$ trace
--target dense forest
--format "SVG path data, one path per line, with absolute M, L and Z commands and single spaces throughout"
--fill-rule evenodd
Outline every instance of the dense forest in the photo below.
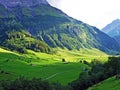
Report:
M 33 50 L 39 52 L 52 53 L 52 49 L 44 42 L 39 40 L 31 35 L 29 32 L 25 31 L 21 24 L 19 24 L 16 20 L 16 19 L 11 17 L 11 18 L 0 19 L 0 24 L 1 22 L 0 29 L 1 27 L 0 32 L 1 32 L 0 35 L 0 45 L 7 48 L 8 49 L 13 50 L 11 51 L 16 51 L 20 53 L 26 53 L 27 51 L 27 49 Z

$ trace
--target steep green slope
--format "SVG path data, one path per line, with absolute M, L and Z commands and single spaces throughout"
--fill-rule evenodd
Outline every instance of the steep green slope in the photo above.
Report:
M 0 45 L 6 47 L 11 50 L 13 50 L 11 51 L 15 50 L 21 53 L 25 53 L 27 52 L 26 49 L 30 49 L 35 51 L 39 51 L 47 53 L 52 53 L 52 49 L 45 43 L 44 42 L 39 40 L 31 35 L 28 31 L 23 30 L 23 28 L 21 24 L 17 22 L 14 18 L 1 18 L 0 21 L 1 26 L 0 27 L 1 27 L 0 32 L 1 32 L 0 35 Z
M 119 86 L 120 80 L 116 80 L 115 77 L 111 77 L 113 78 L 110 78 L 106 80 L 101 82 L 102 83 L 97 84 L 94 86 L 88 89 L 89 90 L 120 90 L 120 84 Z
M 27 31 L 33 36 L 46 43 L 50 46 L 54 48 L 57 47 L 66 48 L 70 50 L 75 49 L 80 50 L 80 48 L 87 48 L 91 49 L 92 48 L 96 48 L 105 52 L 112 53 L 110 52 L 116 51 L 120 51 L 120 47 L 116 41 L 100 31 L 96 28 L 84 23 L 80 21 L 74 20 L 76 19 L 71 18 L 65 14 L 61 11 L 49 5 L 43 5 L 27 7 L 22 7 L 10 8 L 6 9 L 4 6 L 0 5 L 0 21 L 2 22 L 1 25 L 1 31 L 4 33 L 8 32 L 6 28 L 7 27 L 12 29 L 9 29 L 9 32 L 23 29 Z M 7 22 L 7 24 L 3 25 L 4 22 Z M 10 23 L 9 21 L 10 19 Z
M 36 39 L 27 32 L 25 31 L 18 31 L 20 32 L 16 31 L 12 31 L 14 32 L 9 32 L 7 35 L 7 39 L 4 40 L 4 42 L 1 42 L 1 45 L 8 47 L 6 48 L 11 48 L 9 49 L 13 51 L 14 50 L 15 50 L 21 53 L 25 53 L 28 51 L 25 49 L 29 49 L 39 52 L 52 53 L 52 49 L 46 44 L 42 41 L 40 41 L 37 39 Z

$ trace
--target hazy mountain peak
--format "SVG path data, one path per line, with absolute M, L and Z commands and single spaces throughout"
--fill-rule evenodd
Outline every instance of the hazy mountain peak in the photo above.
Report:
M 11 7 L 22 6 L 29 7 L 43 4 L 48 5 L 48 2 L 45 0 L 0 0 L 0 3 L 6 7 L 8 8 Z
M 114 24 L 120 23 L 120 19 L 116 19 L 111 22 Z
M 120 19 L 116 19 L 114 20 L 109 24 L 105 26 L 102 30 L 103 32 L 108 33 L 113 30 L 115 30 L 117 29 L 115 28 L 120 26 Z
M 115 39 L 116 39 L 116 40 L 120 45 L 120 19 L 117 19 L 113 21 L 101 30 L 103 30 L 103 32 L 104 32 Z

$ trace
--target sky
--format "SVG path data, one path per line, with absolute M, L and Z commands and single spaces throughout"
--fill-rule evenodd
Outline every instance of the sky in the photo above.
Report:
M 60 9 L 68 15 L 76 19 L 80 20 L 93 26 L 95 26 L 100 29 L 101 29 L 107 25 L 108 24 L 112 22 L 113 20 L 118 19 L 120 18 L 120 0 L 47 0 L 50 4 L 51 5 L 55 7 Z

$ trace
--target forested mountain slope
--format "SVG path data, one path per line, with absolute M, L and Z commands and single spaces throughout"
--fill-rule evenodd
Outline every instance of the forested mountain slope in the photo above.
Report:
M 70 50 L 75 49 L 79 50 L 81 48 L 96 48 L 105 52 L 116 51 L 120 51 L 120 47 L 116 41 L 112 38 L 102 32 L 95 27 L 91 26 L 80 21 L 74 19 L 70 17 L 64 13 L 60 10 L 53 7 L 48 4 L 47 1 L 43 0 L 36 0 L 36 2 L 33 2 L 33 0 L 30 0 L 25 2 L 22 0 L 20 1 L 12 0 L 8 2 L 8 0 L 2 1 L 4 0 L 0 0 L 1 5 L 0 6 L 0 39 L 1 45 L 6 47 L 10 48 L 12 47 L 7 47 L 10 45 L 5 45 L 10 43 L 6 42 L 7 40 L 8 42 L 8 34 L 15 31 L 16 32 L 23 31 L 23 30 L 28 33 L 35 39 L 36 39 L 41 42 L 46 42 L 44 43 L 49 44 L 45 46 L 45 48 L 50 46 L 51 47 L 53 48 L 56 47 L 66 48 Z M 38 2 L 38 4 L 35 3 Z M 12 39 L 10 38 L 9 38 L 10 40 Z M 15 38 L 17 37 L 12 37 Z M 25 46 L 24 44 L 23 47 Z M 37 50 L 40 51 L 42 50 Z

